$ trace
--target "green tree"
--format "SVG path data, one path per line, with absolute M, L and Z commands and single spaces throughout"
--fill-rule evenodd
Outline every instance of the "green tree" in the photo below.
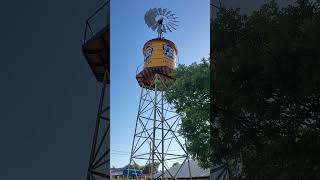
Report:
M 175 105 L 177 111 L 182 117 L 182 125 L 181 132 L 188 140 L 188 150 L 200 163 L 202 167 L 209 167 L 209 155 L 212 154 L 214 164 L 224 163 L 230 168 L 230 179 L 319 179 L 320 175 L 320 122 L 320 3 L 306 0 L 299 0 L 294 4 L 280 9 L 275 1 L 271 1 L 249 15 L 241 15 L 239 9 L 224 8 L 219 11 L 216 19 L 212 20 L 211 76 L 212 80 L 211 109 L 211 120 L 212 149 L 210 148 L 209 127 L 209 63 L 205 60 L 199 64 L 195 63 L 189 66 L 182 65 L 178 66 L 174 85 L 168 91 L 166 95 L 169 102 Z
M 173 163 L 172 167 L 179 165 L 179 162 L 174 162 L 176 163 Z
M 151 174 L 151 164 L 150 163 L 146 164 L 143 168 L 143 173 L 146 174 Z M 154 168 L 154 173 L 157 173 L 158 171 L 158 170 L 160 163 L 159 162 L 155 162 L 154 166 L 153 170 Z
M 129 169 L 142 170 L 144 174 L 150 174 L 151 172 L 150 173 L 151 169 L 151 164 L 149 163 L 145 165 L 140 165 L 136 163 L 135 163 L 129 167 L 131 168 Z M 158 171 L 158 169 L 160 164 L 159 162 L 155 162 L 154 167 L 154 172 L 157 173 Z M 128 165 L 124 166 L 124 168 L 126 169 L 130 166 Z
M 144 168 L 144 166 L 142 165 L 140 165 L 136 163 L 135 163 L 131 165 L 130 164 L 130 169 L 141 170 L 145 169 Z M 124 169 L 128 169 L 129 168 L 129 164 L 123 167 Z
M 210 145 L 208 137 L 210 136 L 209 111 L 210 106 L 209 89 L 209 85 L 210 81 L 209 76 L 209 59 L 202 59 L 201 63 L 194 63 L 188 66 L 184 65 L 178 65 L 175 76 L 176 79 L 173 85 L 171 85 L 169 89 L 166 93 L 166 98 L 168 102 L 174 105 L 177 113 L 181 115 L 182 122 L 180 131 L 183 136 L 187 138 L 188 142 L 187 147 L 190 154 L 196 159 L 197 159 L 202 167 L 209 167 L 210 163 L 209 155 L 211 151 Z
M 320 175 L 320 117 L 320 16 L 319 3 L 306 0 L 298 0 L 294 5 L 290 5 L 284 8 L 279 8 L 275 1 L 271 1 L 249 16 L 240 14 L 238 9 L 222 9 L 218 12 L 217 17 L 212 23 L 213 39 L 211 52 L 213 92 L 211 99 L 212 109 L 213 160 L 215 164 L 225 162 L 231 170 L 231 178 L 240 179 L 319 179 Z

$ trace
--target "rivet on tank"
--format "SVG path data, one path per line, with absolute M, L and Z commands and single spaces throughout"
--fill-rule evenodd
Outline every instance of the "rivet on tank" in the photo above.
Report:
M 177 28 L 177 17 L 172 13 L 168 12 L 162 13 L 163 12 L 153 13 L 159 9 L 155 8 L 149 10 L 145 15 L 145 21 L 148 26 L 153 30 L 158 32 L 158 37 L 150 40 L 145 43 L 143 47 L 143 52 L 144 58 L 143 69 L 135 76 L 140 86 L 149 89 L 154 90 L 155 86 L 155 81 L 154 83 L 155 76 L 161 76 L 160 80 L 161 79 L 166 86 L 168 86 L 174 81 L 173 74 L 175 72 L 178 52 L 177 46 L 171 41 L 163 37 L 163 33 L 171 32 Z

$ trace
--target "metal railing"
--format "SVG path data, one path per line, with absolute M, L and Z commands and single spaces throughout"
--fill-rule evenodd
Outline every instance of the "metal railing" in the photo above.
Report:
M 144 68 L 144 63 L 146 62 L 142 62 L 137 66 L 136 71 L 136 75 L 138 75 Z M 178 54 L 176 60 L 176 68 L 178 65 L 182 65 L 182 63 L 180 63 Z
M 83 44 L 84 44 L 95 35 L 99 32 L 105 28 L 106 28 L 107 31 L 107 27 L 109 30 L 110 20 L 110 0 L 108 0 L 100 7 L 86 20 L 85 24 L 85 28 Z

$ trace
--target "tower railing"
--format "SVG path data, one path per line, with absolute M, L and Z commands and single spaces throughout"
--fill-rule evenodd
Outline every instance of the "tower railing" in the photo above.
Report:
M 136 71 L 136 75 L 140 73 L 144 68 L 144 62 L 142 62 L 137 66 Z M 182 65 L 182 63 L 180 63 L 179 57 L 177 54 L 176 64 L 176 68 L 178 65 Z
M 110 0 L 108 0 L 100 7 L 89 17 L 87 19 L 85 23 L 85 27 L 83 44 L 84 44 L 94 36 L 98 33 L 102 31 L 103 32 L 109 30 L 110 25 L 109 27 L 110 22 L 109 18 L 106 17 L 110 15 L 110 11 L 109 7 Z M 102 24 L 101 21 L 106 20 L 106 24 Z

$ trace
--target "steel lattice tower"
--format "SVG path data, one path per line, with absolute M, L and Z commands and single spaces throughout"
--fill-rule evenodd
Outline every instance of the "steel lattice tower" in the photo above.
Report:
M 185 140 L 178 132 L 181 122 L 180 116 L 176 114 L 173 108 L 166 101 L 164 97 L 165 90 L 168 88 L 164 79 L 166 78 L 159 74 L 155 74 L 153 80 L 155 84 L 153 88 L 149 87 L 142 87 L 141 92 L 137 118 L 136 120 L 135 131 L 132 145 L 129 168 L 133 168 L 135 164 L 145 163 L 141 165 L 154 164 L 150 166 L 150 173 L 156 175 L 149 177 L 152 179 L 163 178 L 164 173 L 161 173 L 156 174 L 156 170 L 153 165 L 159 163 L 161 172 L 167 171 L 168 175 L 172 178 L 175 179 L 180 170 L 180 169 L 172 175 L 168 169 L 172 166 L 168 166 L 174 162 L 187 163 L 188 165 L 190 178 L 191 178 L 191 174 L 188 154 L 185 145 Z
M 84 39 L 84 43 L 82 46 L 82 51 L 95 77 L 101 88 L 101 93 L 97 112 L 94 132 L 93 137 L 89 162 L 86 180 L 96 180 L 109 179 L 110 175 L 110 126 L 110 55 L 110 15 L 109 11 L 110 5 L 110 1 L 107 1 L 88 18 L 86 22 Z

